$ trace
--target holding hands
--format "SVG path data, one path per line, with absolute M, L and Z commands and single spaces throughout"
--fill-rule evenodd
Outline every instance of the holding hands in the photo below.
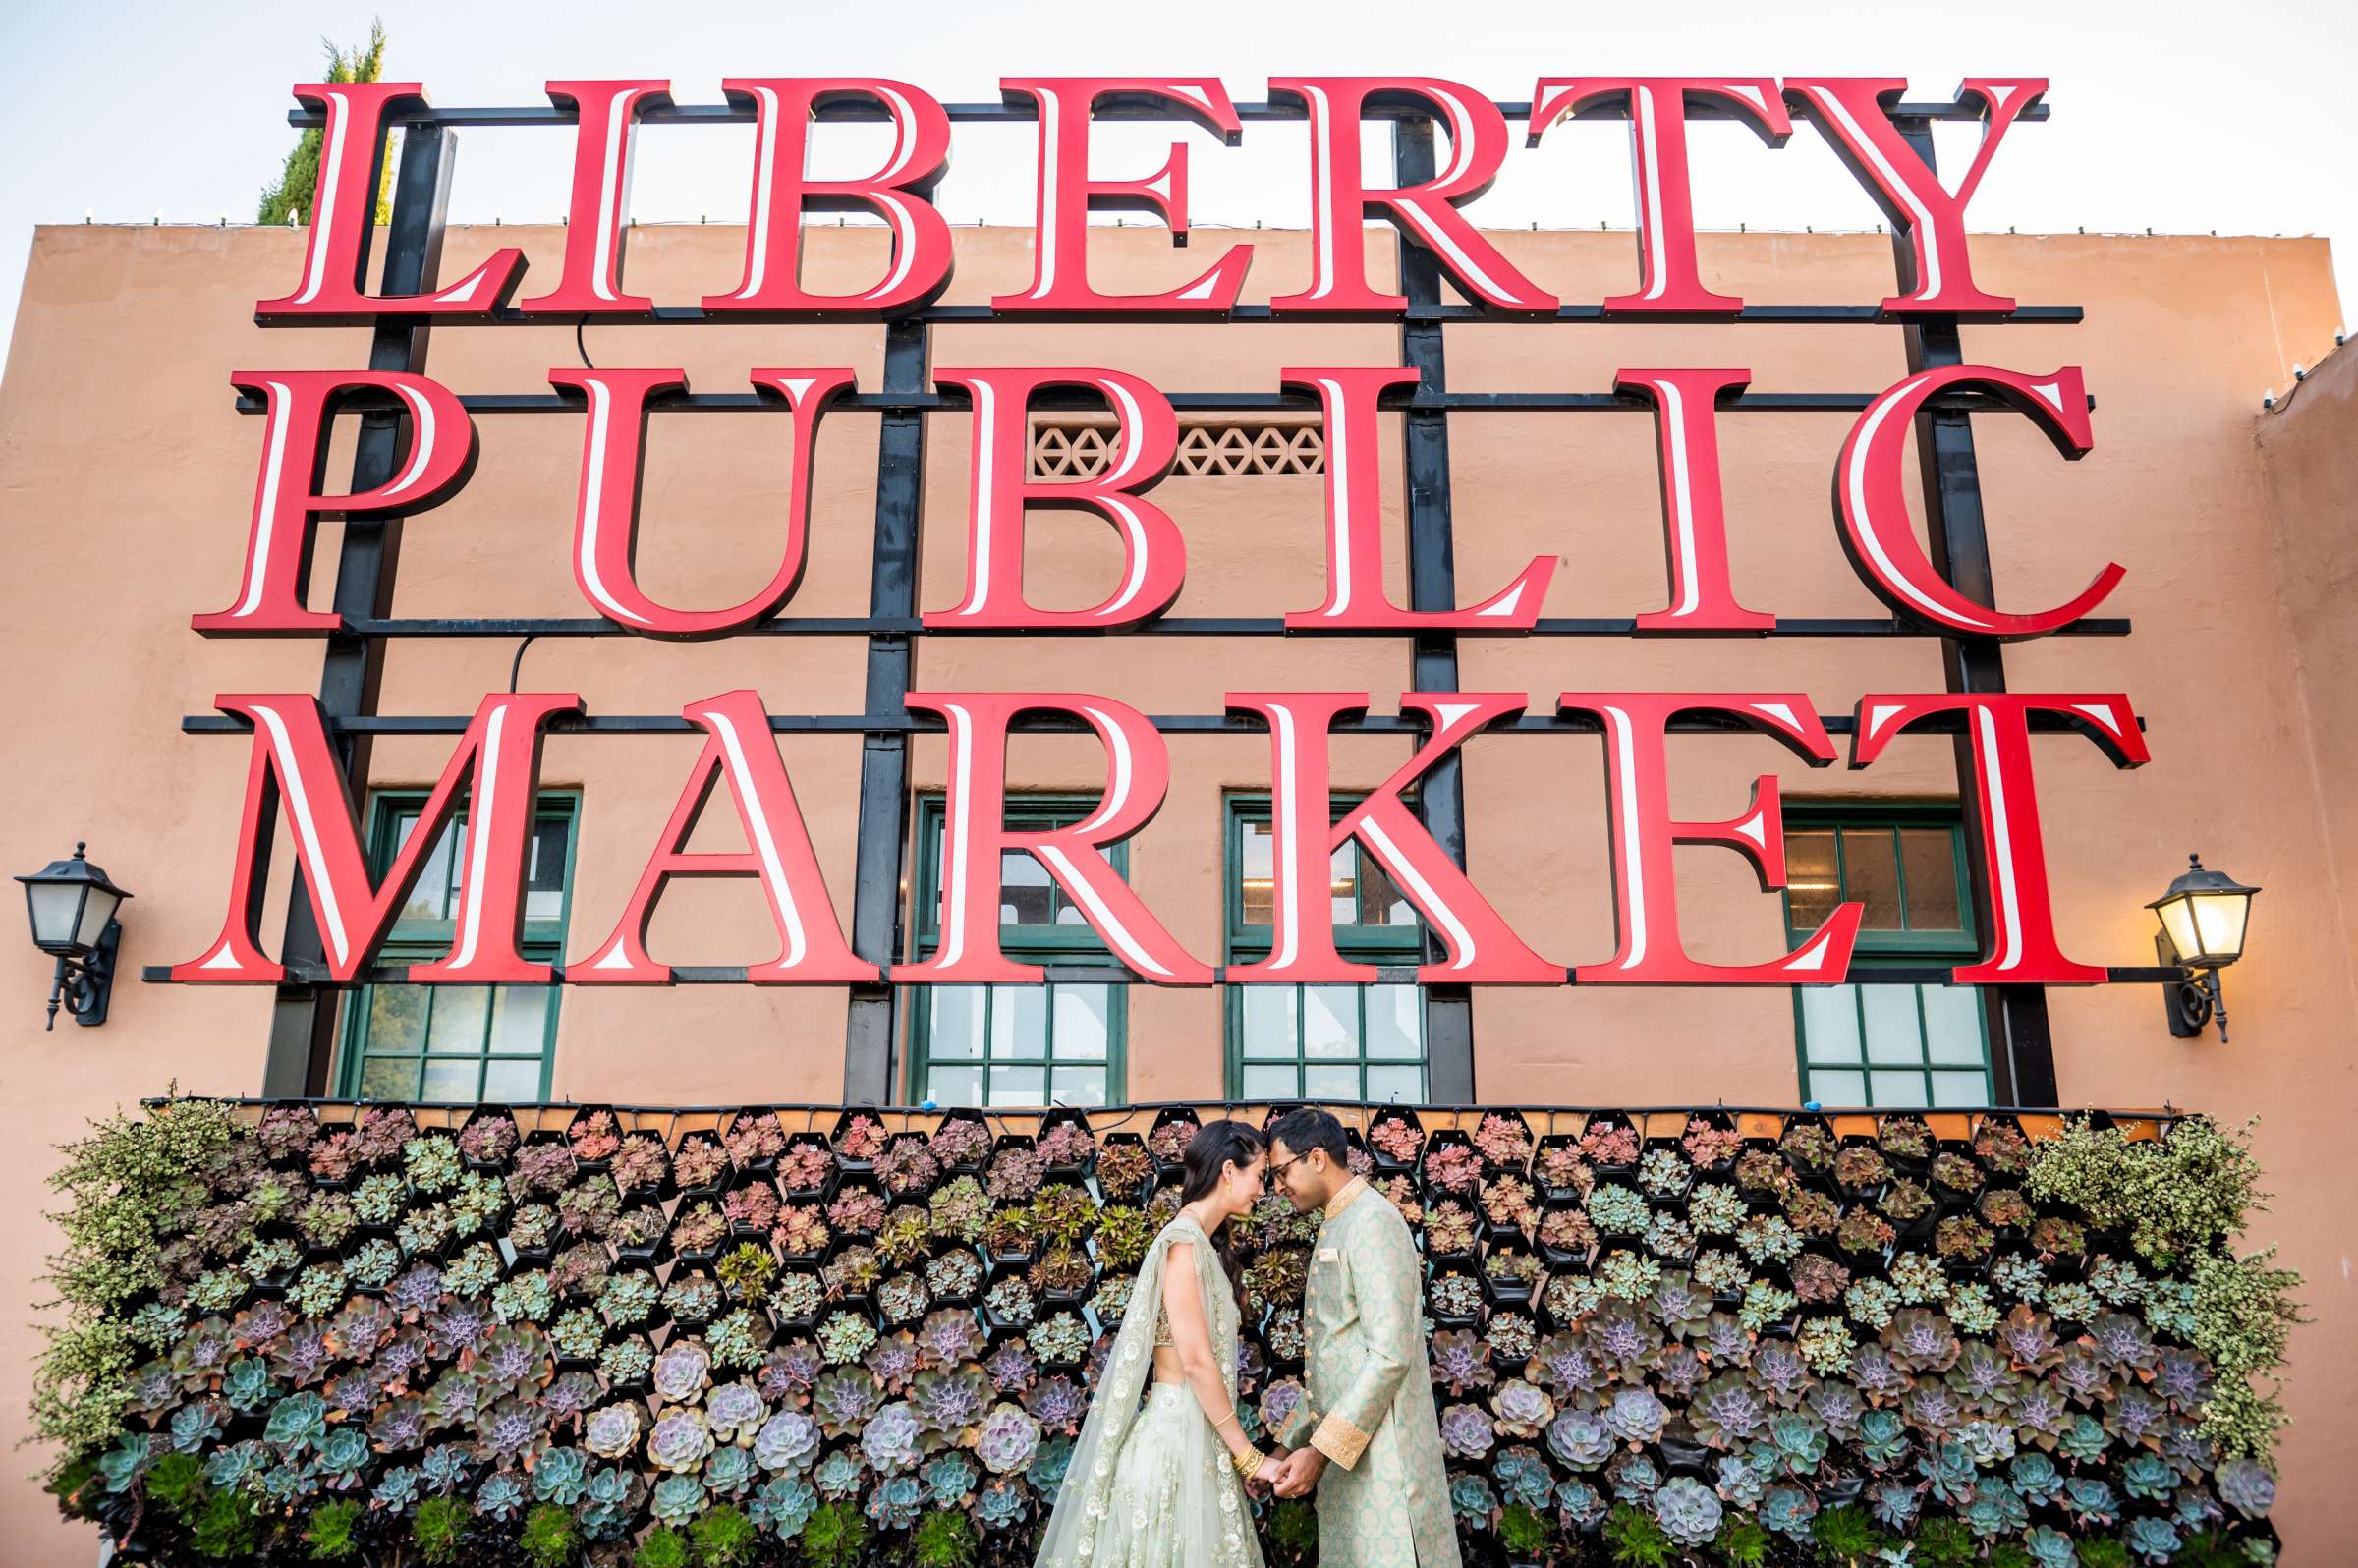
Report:
M 1279 1498 L 1294 1498 L 1308 1495 L 1315 1487 L 1327 1463 L 1326 1456 L 1315 1449 L 1307 1446 L 1290 1452 L 1275 1464 L 1274 1492 Z

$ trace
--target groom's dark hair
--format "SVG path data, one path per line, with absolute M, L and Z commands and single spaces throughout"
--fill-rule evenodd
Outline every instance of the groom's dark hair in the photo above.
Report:
M 1291 1154 L 1298 1156 L 1315 1149 L 1323 1150 L 1338 1169 L 1346 1166 L 1348 1146 L 1343 1125 L 1332 1113 L 1314 1107 L 1299 1107 L 1280 1116 L 1265 1129 L 1271 1142 L 1282 1141 Z

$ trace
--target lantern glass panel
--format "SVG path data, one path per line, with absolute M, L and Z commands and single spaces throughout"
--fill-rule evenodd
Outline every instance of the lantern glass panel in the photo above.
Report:
M 2193 923 L 2205 955 L 2222 962 L 2230 962 L 2240 956 L 2244 943 L 2244 932 L 2250 905 L 2250 895 L 2243 893 L 2197 894 L 2191 899 Z
M 2201 943 L 2189 897 L 2177 897 L 2162 903 L 2157 912 L 2174 952 L 2182 963 L 2191 963 L 2201 955 Z
M 45 950 L 53 950 L 73 941 L 76 936 L 81 903 L 86 884 L 28 882 L 26 886 L 34 942 Z
M 86 895 L 76 939 L 79 946 L 91 951 L 97 948 L 120 902 L 119 896 L 93 885 Z

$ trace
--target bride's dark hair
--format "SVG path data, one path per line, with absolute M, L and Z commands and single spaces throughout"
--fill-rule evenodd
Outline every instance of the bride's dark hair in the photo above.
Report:
M 1224 1119 L 1202 1124 L 1188 1145 L 1183 1158 L 1182 1205 L 1208 1196 L 1219 1185 L 1225 1165 L 1232 1164 L 1241 1170 L 1263 1154 L 1268 1146 L 1262 1132 L 1243 1121 Z M 1241 1313 L 1244 1305 L 1244 1293 L 1234 1237 L 1234 1225 L 1225 1226 L 1212 1238 Z

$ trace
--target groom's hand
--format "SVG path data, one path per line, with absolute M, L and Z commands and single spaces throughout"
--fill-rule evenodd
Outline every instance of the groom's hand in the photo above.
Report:
M 1275 1487 L 1276 1495 L 1282 1498 L 1293 1498 L 1306 1495 L 1315 1487 L 1326 1464 L 1326 1457 L 1315 1449 L 1306 1446 L 1287 1455 L 1281 1463 Z

